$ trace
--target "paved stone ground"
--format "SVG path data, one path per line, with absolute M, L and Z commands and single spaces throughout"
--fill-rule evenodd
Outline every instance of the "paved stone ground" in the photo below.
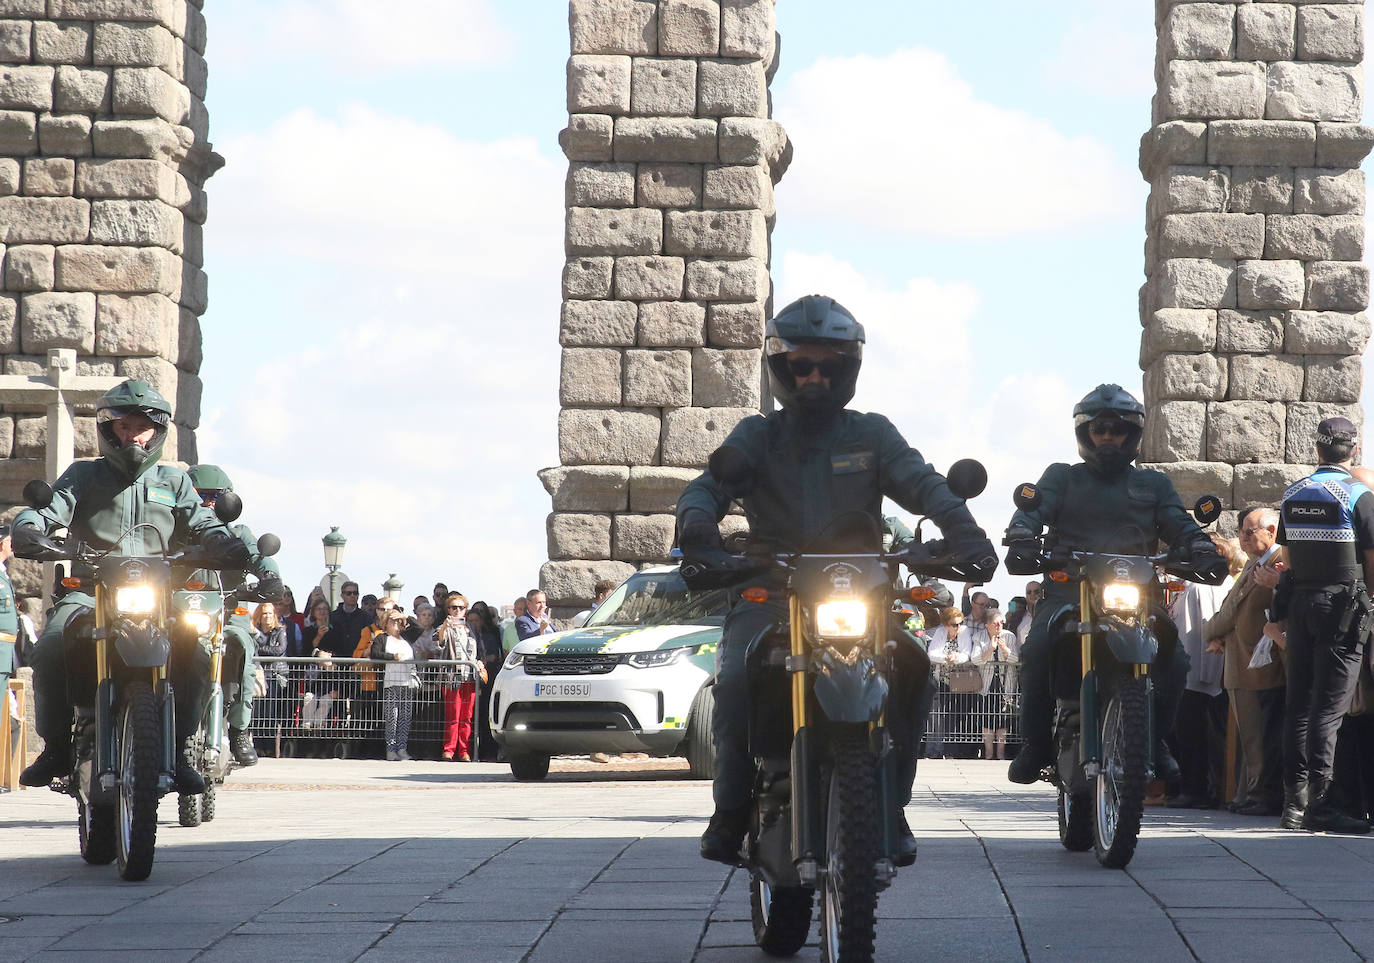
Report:
M 195 830 L 178 827 L 170 800 L 165 801 L 154 874 L 146 883 L 121 883 L 112 867 L 87 867 L 78 857 L 71 801 L 43 790 L 0 795 L 0 960 L 401 960 L 425 954 L 479 961 L 688 961 L 718 963 L 769 959 L 751 946 L 746 879 L 695 856 L 710 790 L 671 765 L 566 763 L 543 784 L 514 784 L 503 766 L 267 759 L 254 769 L 235 773 L 219 797 L 219 819 Z M 1374 840 L 1281 833 L 1265 822 L 1214 812 L 1148 810 L 1145 838 L 1127 872 L 1100 869 L 1090 854 L 1068 854 L 1058 845 L 1049 787 L 1013 787 L 999 763 L 923 761 L 910 820 L 921 842 L 921 861 L 901 875 L 879 904 L 878 957 L 883 960 L 1219 960 L 1299 958 L 1330 961 L 1374 958 Z M 813 944 L 799 958 L 817 959 Z

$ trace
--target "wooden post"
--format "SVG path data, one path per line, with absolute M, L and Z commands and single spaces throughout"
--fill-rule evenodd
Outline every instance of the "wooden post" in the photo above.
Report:
M 4 697 L 3 706 L 0 712 L 0 787 L 7 791 L 21 788 L 18 779 L 26 763 L 27 751 L 26 732 L 27 706 L 27 689 L 24 682 L 17 678 L 10 678 Z M 17 706 L 19 720 L 14 720 L 11 715 L 11 698 Z

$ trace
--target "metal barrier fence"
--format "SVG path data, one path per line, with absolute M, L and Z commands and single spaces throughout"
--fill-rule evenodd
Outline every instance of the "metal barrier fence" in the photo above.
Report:
M 482 687 L 478 662 L 433 660 L 404 662 L 346 658 L 315 659 L 259 656 L 256 661 L 265 683 L 253 701 L 251 733 L 255 740 L 269 741 L 277 755 L 383 756 L 385 751 L 386 715 L 389 709 L 404 717 L 404 701 L 410 704 L 410 723 L 405 748 L 416 759 L 441 759 L 447 740 L 452 738 L 458 701 L 452 696 L 461 669 L 466 668 L 472 684 L 469 755 L 477 759 L 480 727 L 479 706 Z M 417 685 L 397 685 L 399 698 L 387 698 L 385 693 L 388 669 L 394 682 L 413 677 Z
M 1007 662 L 990 662 L 985 664 L 937 665 L 932 667 L 933 699 L 926 729 L 924 747 L 927 758 L 945 755 L 969 755 L 971 749 L 984 743 L 986 732 L 996 741 L 1001 734 L 1005 743 L 1019 743 L 1020 709 L 1019 665 Z

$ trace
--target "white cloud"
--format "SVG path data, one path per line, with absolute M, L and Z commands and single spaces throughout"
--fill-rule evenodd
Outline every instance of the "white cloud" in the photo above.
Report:
M 1141 4 L 1114 4 L 1071 19 L 1053 54 L 1044 64 L 1043 77 L 1049 84 L 1102 100 L 1127 100 L 1136 105 L 1144 123 L 1148 121 L 1148 104 L 1155 91 L 1154 69 L 1155 33 L 1151 19 L 1154 8 Z
M 1067 230 L 1082 225 L 1138 216 L 1138 176 L 1104 143 L 1089 136 L 1067 136 L 1042 119 L 981 100 L 942 54 L 924 49 L 905 49 L 883 57 L 865 55 L 822 59 L 796 74 L 776 95 L 777 112 L 795 145 L 795 160 L 779 190 L 779 206 L 789 218 L 812 217 L 845 221 L 902 234 L 942 238 L 988 238 Z
M 408 0 L 402 15 L 375 0 L 235 0 L 232 15 L 215 22 L 213 62 L 238 70 L 281 59 L 324 62 L 360 73 L 441 65 L 475 65 L 496 63 L 511 57 L 516 47 L 514 35 L 501 23 L 491 0 Z

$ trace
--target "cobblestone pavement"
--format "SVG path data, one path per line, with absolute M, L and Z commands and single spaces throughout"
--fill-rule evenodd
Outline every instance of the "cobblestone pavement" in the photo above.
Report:
M 696 857 L 696 841 L 710 808 L 708 784 L 689 781 L 675 764 L 566 762 L 542 784 L 513 784 L 504 766 L 266 759 L 252 770 L 235 773 L 219 795 L 219 818 L 194 830 L 177 826 L 173 801 L 165 800 L 154 873 L 146 883 L 121 883 L 112 867 L 87 867 L 77 855 L 73 803 L 45 790 L 0 795 L 0 960 L 400 960 L 424 954 L 478 961 L 693 961 L 719 963 L 769 959 L 752 947 L 746 878 Z M 1138 854 L 1126 872 L 1099 869 L 1090 854 L 1067 854 L 1056 841 L 1053 794 L 1044 786 L 1020 788 L 1005 782 L 1001 763 L 923 761 L 909 820 L 920 840 L 920 860 L 881 897 L 877 956 L 883 960 L 1218 960 L 1300 958 L 1327 961 L 1374 958 L 1374 840 L 1279 833 L 1270 823 L 1216 812 L 1151 809 Z M 799 958 L 817 959 L 814 943 Z

